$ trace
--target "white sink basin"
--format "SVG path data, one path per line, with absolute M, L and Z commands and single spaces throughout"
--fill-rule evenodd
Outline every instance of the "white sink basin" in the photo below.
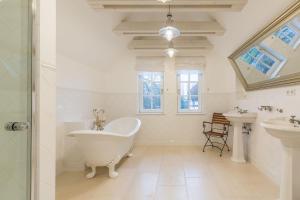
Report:
M 244 151 L 244 145 L 243 132 L 243 128 L 242 128 L 244 123 L 254 123 L 256 119 L 257 115 L 256 113 L 242 113 L 242 114 L 236 111 L 231 111 L 223 114 L 228 120 L 232 122 L 234 127 L 233 146 L 233 151 L 231 159 L 232 161 L 240 163 L 245 163 L 246 161 Z
M 235 111 L 231 111 L 227 113 L 222 114 L 228 119 L 228 120 L 234 123 L 235 122 L 247 123 L 251 123 L 255 122 L 257 115 L 257 113 L 245 113 L 241 114 Z
M 261 124 L 269 134 L 276 138 L 280 139 L 283 145 L 283 166 L 281 182 L 280 195 L 280 200 L 293 200 L 300 199 L 300 173 L 299 168 L 300 170 L 300 127 L 290 123 L 288 118 L 275 118 L 273 119 L 265 120 Z
M 283 144 L 284 145 L 288 147 L 300 147 L 300 126 L 295 126 L 294 124 L 290 123 L 288 118 L 274 118 L 276 119 L 272 119 L 266 120 L 260 124 L 264 127 L 269 134 L 281 140 Z

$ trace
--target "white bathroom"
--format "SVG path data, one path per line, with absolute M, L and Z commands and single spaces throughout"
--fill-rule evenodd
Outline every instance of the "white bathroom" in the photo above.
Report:
M 0 22 L 2 29 L 0 35 L 0 121 L 0 199 L 9 200 L 192 200 L 300 200 L 300 70 L 300 4 L 299 0 L 145 0 L 141 1 L 125 0 L 0 0 Z

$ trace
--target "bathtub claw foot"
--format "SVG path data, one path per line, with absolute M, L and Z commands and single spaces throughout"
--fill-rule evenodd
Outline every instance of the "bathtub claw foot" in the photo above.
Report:
M 90 166 L 92 170 L 91 172 L 86 175 L 86 178 L 90 179 L 95 177 L 96 173 L 96 167 L 94 166 Z
M 117 158 L 116 158 L 107 166 L 109 169 L 109 177 L 112 178 L 116 178 L 118 176 L 118 172 L 115 171 L 115 165 L 120 161 L 121 157 L 122 156 L 117 156 Z
M 110 178 L 116 178 L 118 176 L 118 172 L 114 171 L 112 172 L 110 172 L 109 175 Z
M 108 166 L 109 170 L 109 177 L 112 178 L 116 178 L 118 176 L 118 172 L 115 171 L 115 164 L 111 164 Z

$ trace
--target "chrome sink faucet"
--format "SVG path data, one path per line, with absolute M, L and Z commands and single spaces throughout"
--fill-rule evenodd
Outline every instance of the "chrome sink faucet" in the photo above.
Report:
M 104 109 L 93 109 L 93 113 L 95 117 L 95 123 L 94 121 L 95 127 L 96 130 L 100 130 L 100 131 L 104 130 L 104 124 L 106 120 L 105 119 L 105 113 Z
M 248 110 L 241 109 L 239 106 L 234 107 L 234 110 L 237 110 L 238 113 L 243 114 L 248 113 Z
M 295 115 L 292 115 L 290 119 L 289 118 L 289 122 L 295 125 L 300 125 L 300 120 L 297 120 Z

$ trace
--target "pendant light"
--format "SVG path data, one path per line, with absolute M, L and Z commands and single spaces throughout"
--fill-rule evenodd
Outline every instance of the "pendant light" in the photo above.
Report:
M 156 0 L 163 3 L 171 2 L 173 0 Z
M 178 50 L 175 49 L 172 41 L 170 41 L 167 49 L 164 50 L 165 54 L 166 54 L 171 58 L 173 58 L 178 51 Z
M 180 36 L 180 30 L 177 28 L 173 26 L 174 20 L 171 18 L 173 17 L 171 12 L 170 9 L 170 4 L 169 7 L 169 11 L 167 15 L 167 19 L 166 24 L 164 27 L 159 30 L 159 34 L 160 36 L 165 38 L 169 41 L 170 41 L 175 38 Z

